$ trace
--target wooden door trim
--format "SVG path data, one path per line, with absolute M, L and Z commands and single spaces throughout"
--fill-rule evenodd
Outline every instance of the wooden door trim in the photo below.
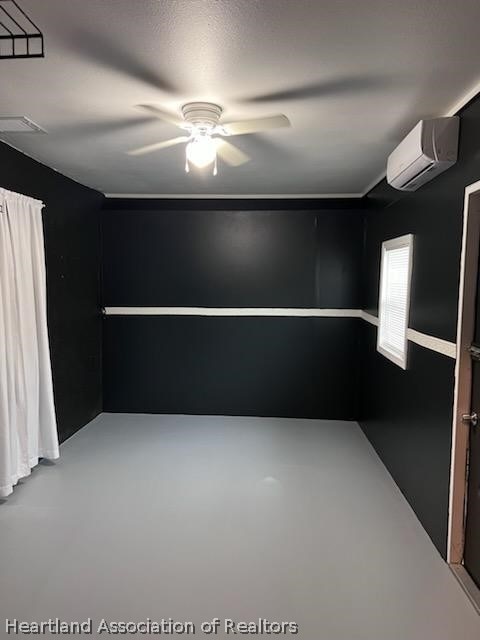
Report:
M 472 368 L 471 359 L 468 349 L 474 338 L 476 296 L 480 235 L 480 180 L 465 189 L 463 220 L 463 233 L 460 271 L 457 332 L 457 356 L 455 370 L 455 379 L 452 436 L 447 554 L 448 563 L 457 567 L 462 566 L 464 553 L 465 519 L 469 433 L 469 427 L 462 423 L 462 414 L 470 413 L 471 401 L 471 388 Z

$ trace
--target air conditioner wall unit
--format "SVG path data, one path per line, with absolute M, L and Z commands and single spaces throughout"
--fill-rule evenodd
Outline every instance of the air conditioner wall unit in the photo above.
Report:
M 405 191 L 415 191 L 421 186 L 452 166 L 457 161 L 459 126 L 459 117 L 453 116 L 424 120 L 420 121 L 389 156 L 387 164 L 387 182 L 394 188 Z

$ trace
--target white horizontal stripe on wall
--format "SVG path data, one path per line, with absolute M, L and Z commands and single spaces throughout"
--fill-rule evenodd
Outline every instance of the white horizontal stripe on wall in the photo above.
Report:
M 228 316 L 239 317 L 312 317 L 336 317 L 361 318 L 361 310 L 353 309 L 278 308 L 222 308 L 200 307 L 108 307 L 104 309 L 106 315 L 175 315 L 198 316 L 217 316 L 224 317 Z
M 456 344 L 445 340 L 421 333 L 413 329 L 409 328 L 407 331 L 407 336 L 408 340 L 428 349 L 436 351 L 453 359 L 456 359 Z
M 379 321 L 377 316 L 372 315 L 367 312 L 362 310 L 361 313 L 361 318 L 369 323 L 373 325 L 378 326 Z
M 456 344 L 430 335 L 419 332 L 411 328 L 407 328 L 407 336 L 408 340 L 420 346 L 437 352 L 443 355 L 456 359 Z M 365 311 L 361 311 L 361 315 L 362 319 L 375 326 L 378 326 L 379 321 L 377 316 L 372 315 Z
M 343 318 L 360 318 L 373 325 L 378 327 L 378 317 L 360 309 L 325 309 L 303 308 L 223 308 L 201 307 L 106 307 L 104 311 L 106 315 L 161 316 L 170 316 L 175 315 L 192 316 L 243 317 L 290 317 Z M 409 328 L 407 332 L 408 340 L 418 345 L 456 360 L 456 344 L 436 337 L 425 334 Z

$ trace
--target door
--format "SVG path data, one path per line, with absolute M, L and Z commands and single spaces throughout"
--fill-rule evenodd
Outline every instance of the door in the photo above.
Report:
M 469 451 L 465 533 L 464 562 L 465 567 L 478 586 L 480 587 L 480 268 L 477 286 L 477 294 L 475 328 L 474 341 L 470 350 L 472 359 L 472 374 L 471 419 L 467 421 L 466 426 L 469 430 Z

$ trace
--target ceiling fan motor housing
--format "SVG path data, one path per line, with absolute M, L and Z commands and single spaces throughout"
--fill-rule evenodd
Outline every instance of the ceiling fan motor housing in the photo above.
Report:
M 192 102 L 186 104 L 182 107 L 182 111 L 185 121 L 198 130 L 210 131 L 217 126 L 223 110 L 220 106 L 212 103 L 204 102 Z

